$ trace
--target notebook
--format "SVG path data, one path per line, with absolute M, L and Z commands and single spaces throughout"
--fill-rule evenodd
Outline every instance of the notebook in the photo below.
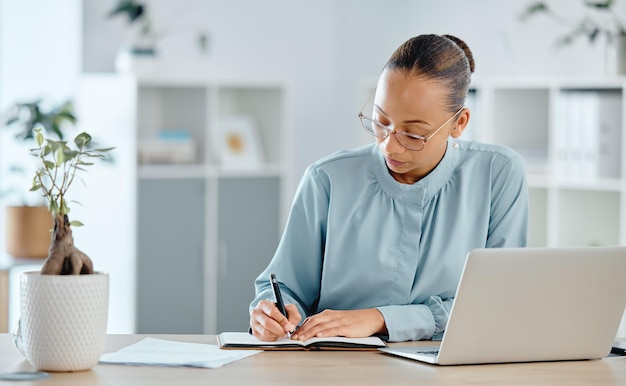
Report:
M 626 306 L 626 247 L 616 247 L 542 248 L 475 249 L 468 254 L 444 336 L 439 347 L 392 347 L 379 349 L 386 353 L 434 364 L 445 365 L 571 360 L 606 358 L 610 351 Z
M 220 349 L 233 349 L 242 350 L 246 349 L 267 350 L 364 350 L 375 350 L 387 346 L 380 338 L 375 336 L 359 338 L 335 337 L 313 338 L 302 341 L 285 338 L 270 342 L 260 340 L 246 332 L 221 332 L 217 338 Z

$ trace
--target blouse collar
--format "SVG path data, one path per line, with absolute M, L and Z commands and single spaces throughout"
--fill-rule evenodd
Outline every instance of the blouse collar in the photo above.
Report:
M 396 181 L 389 172 L 383 156 L 377 144 L 374 144 L 371 151 L 374 174 L 382 188 L 389 195 L 398 200 L 423 206 L 449 182 L 459 163 L 462 146 L 453 146 L 453 139 L 448 139 L 446 151 L 443 158 L 435 168 L 430 173 L 420 180 L 413 184 L 404 184 Z

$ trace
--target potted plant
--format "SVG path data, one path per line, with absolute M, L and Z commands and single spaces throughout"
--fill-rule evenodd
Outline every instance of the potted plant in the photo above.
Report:
M 118 0 L 113 7 L 107 14 L 107 18 L 116 18 L 121 17 L 125 18 L 132 31 L 132 35 L 130 47 L 121 49 L 118 53 L 116 59 L 116 69 L 119 71 L 132 71 L 137 70 L 136 66 L 143 62 L 144 65 L 154 64 L 153 62 L 157 55 L 157 44 L 167 36 L 176 35 L 186 31 L 181 31 L 179 27 L 184 27 L 188 30 L 188 25 L 183 23 L 179 23 L 178 28 L 172 24 L 167 27 L 156 28 L 158 23 L 154 23 L 154 18 L 152 14 L 152 8 L 147 0 Z M 194 33 L 197 47 L 201 53 L 206 52 L 208 47 L 208 34 L 203 30 Z M 138 59 L 139 63 L 135 63 Z
M 5 211 L 6 219 L 6 249 L 10 256 L 21 258 L 45 258 L 48 253 L 50 233 L 53 223 L 52 218 L 42 199 L 31 203 L 22 193 L 27 190 L 18 186 L 29 182 L 25 177 L 25 173 L 28 168 L 20 159 L 10 159 L 10 164 L 5 175 L 10 183 L 0 190 L 0 196 L 7 198 L 8 204 Z M 58 105 L 47 108 L 45 101 L 37 100 L 15 103 L 4 114 L 1 122 L 4 127 L 10 129 L 16 128 L 15 139 L 21 142 L 29 143 L 33 142 L 35 128 L 41 128 L 48 134 L 53 136 L 60 140 L 64 140 L 64 132 L 67 127 L 75 125 L 76 119 L 71 101 L 65 101 Z M 16 198 L 10 200 L 11 195 Z
M 560 47 L 568 45 L 580 38 L 587 38 L 590 43 L 597 41 L 599 37 L 604 36 L 609 45 L 614 45 L 617 57 L 617 72 L 620 74 L 626 74 L 626 23 L 621 17 L 613 8 L 614 0 L 584 0 L 583 4 L 587 11 L 583 18 L 574 22 L 561 17 L 556 10 L 548 6 L 546 2 L 540 1 L 529 4 L 520 16 L 520 21 L 526 21 L 536 15 L 543 14 L 549 17 L 556 22 L 566 27 L 570 30 L 556 40 L 556 45 Z
M 45 139 L 41 129 L 35 129 L 36 147 L 29 150 L 38 160 L 38 167 L 34 176 L 31 191 L 41 192 L 48 204 L 48 209 L 54 221 L 54 225 L 48 255 L 40 272 L 27 272 L 21 278 L 21 315 L 17 337 L 17 346 L 34 367 L 43 371 L 79 371 L 88 369 L 96 365 L 104 347 L 108 310 L 109 279 L 108 274 L 94 271 L 91 259 L 75 246 L 71 227 L 83 225 L 78 221 L 69 221 L 70 208 L 67 193 L 80 173 L 93 164 L 93 159 L 104 159 L 111 148 L 94 149 L 90 147 L 91 136 L 84 132 L 77 135 L 71 145 L 66 141 Z

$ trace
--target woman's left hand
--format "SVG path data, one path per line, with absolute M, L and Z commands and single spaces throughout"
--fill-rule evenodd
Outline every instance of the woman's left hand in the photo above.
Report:
M 376 308 L 371 309 L 353 310 L 326 310 L 305 319 L 304 323 L 297 329 L 291 339 L 304 340 L 316 337 L 329 337 L 333 336 L 356 337 L 367 337 L 376 334 L 386 334 L 387 330 L 383 316 Z

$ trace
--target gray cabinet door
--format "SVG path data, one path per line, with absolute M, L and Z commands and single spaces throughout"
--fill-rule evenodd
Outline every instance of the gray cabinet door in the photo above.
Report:
M 137 278 L 137 333 L 203 333 L 204 317 L 204 291 L 205 179 L 140 179 L 138 187 L 138 255 Z
M 254 177 L 238 178 L 220 178 L 219 187 L 218 244 L 217 331 L 247 331 L 249 323 L 248 307 L 254 295 L 254 280 L 267 265 L 275 252 L 279 239 L 280 177 Z

